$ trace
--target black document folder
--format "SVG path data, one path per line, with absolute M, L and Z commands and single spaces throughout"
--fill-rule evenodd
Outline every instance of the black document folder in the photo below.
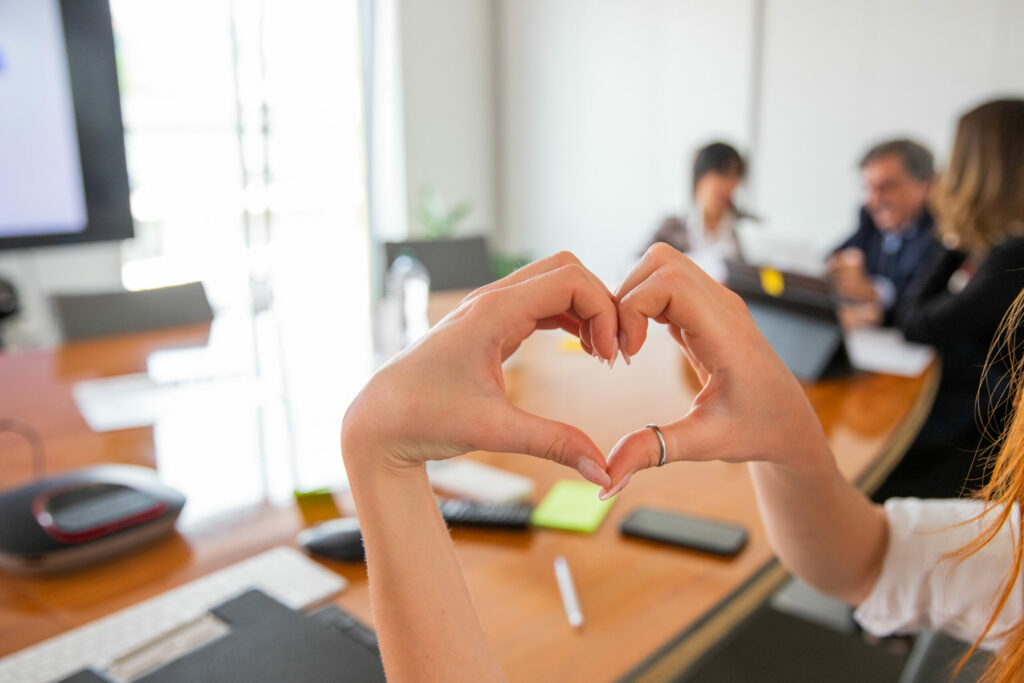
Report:
M 137 683 L 186 683 L 222 681 L 245 681 L 249 683 L 318 683 L 329 681 L 371 683 L 386 681 L 373 633 L 336 607 L 329 607 L 314 615 L 307 615 L 290 609 L 257 590 L 251 590 L 212 609 L 210 613 L 230 627 L 225 635 L 137 679 Z M 65 683 L 96 683 L 110 680 L 98 671 L 87 670 L 65 679 Z

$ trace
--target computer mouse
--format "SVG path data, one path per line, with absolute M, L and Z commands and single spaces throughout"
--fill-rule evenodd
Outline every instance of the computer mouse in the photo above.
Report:
M 335 519 L 320 523 L 297 534 L 296 541 L 306 550 L 312 554 L 334 559 L 360 561 L 364 559 L 364 549 L 358 520 L 354 517 Z

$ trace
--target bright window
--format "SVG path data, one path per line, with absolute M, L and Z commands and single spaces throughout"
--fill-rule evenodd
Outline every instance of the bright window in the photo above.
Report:
M 321 484 L 340 468 L 337 430 L 343 409 L 367 377 L 371 362 L 369 309 L 368 242 L 358 3 L 328 0 L 111 0 L 120 76 L 132 205 L 138 237 L 124 246 L 122 277 L 127 289 L 142 289 L 202 279 L 219 319 L 244 318 L 258 344 L 254 356 L 282 399 L 264 411 L 264 448 L 291 450 L 295 476 L 282 479 L 299 488 Z

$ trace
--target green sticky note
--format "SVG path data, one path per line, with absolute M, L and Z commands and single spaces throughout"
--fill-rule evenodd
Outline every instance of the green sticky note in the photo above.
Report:
M 603 502 L 597 497 L 601 487 L 590 483 L 568 480 L 557 481 L 540 504 L 533 511 L 531 521 L 532 525 L 579 532 L 592 533 L 597 529 L 614 502 L 614 498 Z

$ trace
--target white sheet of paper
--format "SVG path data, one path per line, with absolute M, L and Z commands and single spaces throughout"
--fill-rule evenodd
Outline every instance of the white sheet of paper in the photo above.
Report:
M 173 413 L 204 412 L 242 406 L 255 406 L 263 400 L 263 393 L 254 377 L 243 377 L 173 384 L 156 383 L 146 372 L 77 382 L 72 389 L 72 394 L 79 411 L 91 429 L 100 432 L 141 427 L 154 425 L 161 416 Z
M 852 365 L 859 370 L 909 377 L 919 377 L 935 357 L 935 351 L 932 347 L 906 341 L 899 330 L 891 328 L 867 328 L 848 332 L 845 339 Z
M 432 486 L 459 497 L 485 502 L 504 503 L 521 501 L 531 495 L 534 489 L 534 483 L 530 478 L 475 461 L 460 458 L 446 461 L 430 461 L 427 466 L 428 477 Z

